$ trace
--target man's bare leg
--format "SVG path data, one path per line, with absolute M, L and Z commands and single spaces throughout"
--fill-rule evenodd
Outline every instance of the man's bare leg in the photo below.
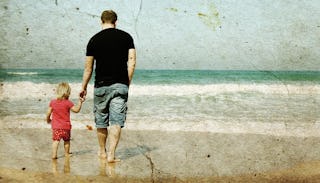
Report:
M 120 159 L 116 159 L 115 156 L 115 151 L 119 141 L 121 133 L 121 127 L 118 125 L 112 125 L 110 128 L 109 139 L 109 143 L 108 158 L 107 156 L 108 163 L 112 163 L 120 161 Z
M 98 154 L 100 158 L 105 158 L 107 157 L 106 150 L 106 143 L 108 132 L 107 128 L 97 128 L 97 133 L 99 145 L 99 149 L 100 147 Z

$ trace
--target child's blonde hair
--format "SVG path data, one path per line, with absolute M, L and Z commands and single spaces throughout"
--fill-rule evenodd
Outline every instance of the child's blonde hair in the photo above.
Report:
M 71 91 L 71 89 L 68 83 L 64 82 L 60 83 L 59 84 L 56 91 L 57 97 L 57 99 L 68 99 L 70 95 Z

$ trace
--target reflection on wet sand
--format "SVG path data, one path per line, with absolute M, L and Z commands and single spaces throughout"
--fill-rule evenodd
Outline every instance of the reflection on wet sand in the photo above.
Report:
M 63 173 L 66 174 L 70 174 L 70 157 L 68 156 L 66 156 L 64 160 Z M 58 159 L 52 159 L 52 173 L 55 175 L 59 174 L 58 165 Z
M 99 158 L 100 164 L 99 171 L 100 171 L 99 175 L 103 176 L 114 177 L 116 176 L 115 171 L 115 169 L 116 163 L 109 163 L 108 164 L 107 159 L 103 158 Z
M 64 166 L 64 173 L 69 174 L 70 174 L 70 157 L 68 156 L 65 157 Z
M 116 175 L 115 171 L 116 163 L 108 163 L 106 158 L 100 158 L 98 159 L 99 163 L 99 174 L 100 176 L 115 177 Z M 54 175 L 63 174 L 70 174 L 71 169 L 70 162 L 70 157 L 67 156 L 64 158 L 63 171 L 60 172 L 59 170 L 59 166 L 58 159 L 52 159 L 52 172 Z
M 58 174 L 58 164 L 57 159 L 52 159 L 52 172 L 54 175 Z
M 51 150 L 48 146 L 52 140 L 47 137 L 51 129 L 0 129 L 1 138 L 0 149 L 0 182 L 47 182 L 55 182 L 59 181 L 68 182 L 187 182 L 213 182 L 217 181 L 228 182 L 295 182 L 320 182 L 320 151 L 319 147 L 320 137 L 308 136 L 304 137 L 288 136 L 277 136 L 250 134 L 224 134 L 204 132 L 177 132 L 155 131 L 124 131 L 119 148 L 115 154 L 121 159 L 121 163 L 106 163 L 107 159 L 98 159 L 97 154 L 96 134 L 86 130 L 74 130 L 73 149 L 73 156 L 69 158 L 61 156 L 56 160 L 51 160 Z M 59 153 L 63 153 L 62 147 Z

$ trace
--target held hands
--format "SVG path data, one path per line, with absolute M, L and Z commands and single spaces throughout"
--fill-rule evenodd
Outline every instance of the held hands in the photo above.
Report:
M 85 98 L 83 98 L 79 97 L 79 100 L 82 104 L 85 100 Z
M 82 90 L 79 94 L 80 100 L 84 100 L 82 102 L 85 100 L 87 92 L 86 90 Z
M 87 92 L 85 91 L 87 90 L 82 90 L 79 94 L 79 102 L 82 103 L 85 101 Z

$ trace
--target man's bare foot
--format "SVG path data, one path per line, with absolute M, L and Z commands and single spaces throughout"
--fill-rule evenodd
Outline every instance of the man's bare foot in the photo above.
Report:
M 115 158 L 109 158 L 108 156 L 108 163 L 113 163 L 120 162 L 122 160 Z
M 101 158 L 106 159 L 107 157 L 106 150 L 102 151 L 98 151 L 98 155 L 100 159 Z
M 115 157 L 114 153 L 110 152 L 108 152 L 107 160 L 109 164 L 110 163 L 120 162 L 122 160 L 115 158 Z
M 72 156 L 72 152 L 68 152 L 70 153 L 66 153 L 65 156 L 66 157 L 71 157 Z

